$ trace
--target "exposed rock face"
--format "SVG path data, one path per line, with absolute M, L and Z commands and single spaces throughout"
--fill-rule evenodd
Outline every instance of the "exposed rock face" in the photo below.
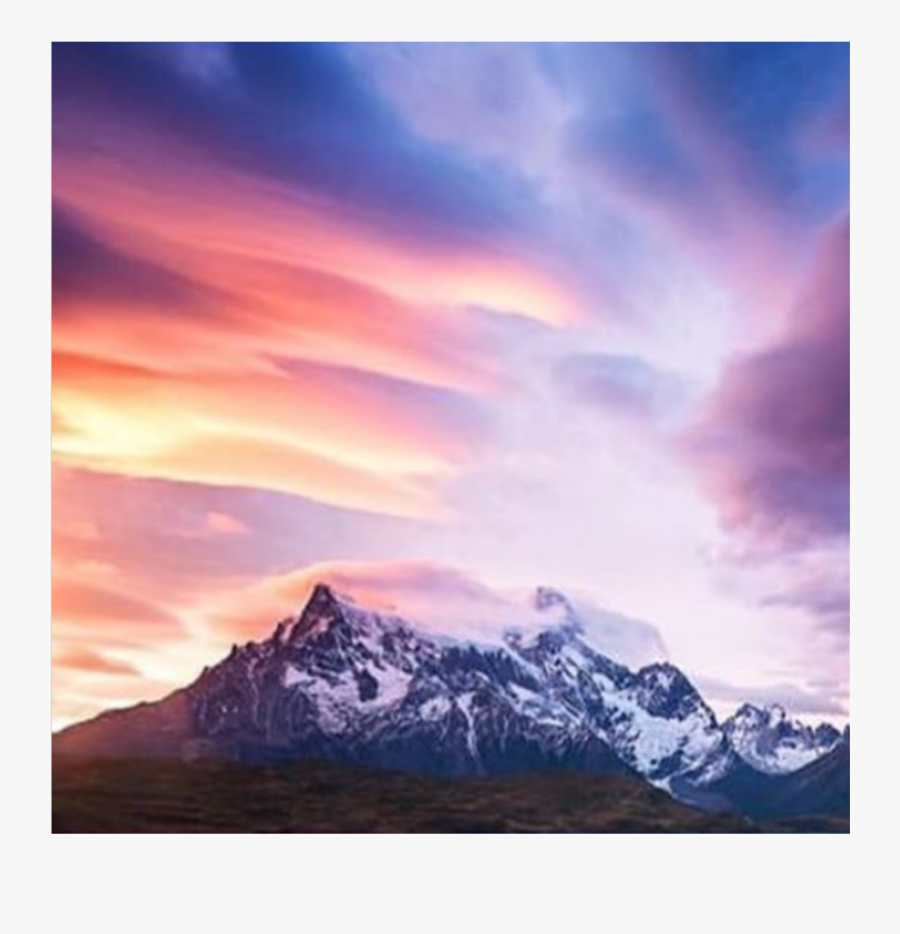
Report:
M 55 740 L 55 752 L 112 756 L 218 756 L 249 762 L 315 757 L 428 774 L 449 775 L 504 774 L 534 771 L 579 771 L 591 773 L 636 773 L 682 797 L 714 806 L 728 805 L 722 795 L 705 793 L 729 774 L 757 773 L 747 751 L 780 763 L 779 750 L 830 746 L 831 733 L 775 724 L 772 716 L 751 718 L 748 708 L 722 726 L 688 679 L 671 663 L 652 664 L 633 672 L 589 646 L 574 610 L 563 595 L 543 587 L 535 593 L 535 604 L 553 623 L 529 638 L 510 630 L 501 645 L 487 646 L 438 637 L 420 631 L 402 619 L 369 610 L 319 584 L 300 616 L 280 622 L 270 639 L 236 648 L 189 687 L 157 703 L 107 714 L 63 732 Z
M 759 708 L 745 703 L 734 715 L 723 723 L 723 727 L 735 751 L 750 765 L 760 771 L 770 774 L 787 774 L 806 766 L 837 746 L 841 739 L 841 733 L 831 725 L 823 723 L 814 728 L 791 719 L 778 704 Z

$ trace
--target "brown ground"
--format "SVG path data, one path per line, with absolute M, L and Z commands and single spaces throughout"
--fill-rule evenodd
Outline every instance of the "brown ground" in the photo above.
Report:
M 710 815 L 682 806 L 662 792 L 634 779 L 614 776 L 534 775 L 505 778 L 440 780 L 311 761 L 274 766 L 246 766 L 220 761 L 177 762 L 173 761 L 70 760 L 55 757 L 53 780 L 53 832 L 658 832 L 753 832 L 759 829 L 743 818 L 730 815 Z

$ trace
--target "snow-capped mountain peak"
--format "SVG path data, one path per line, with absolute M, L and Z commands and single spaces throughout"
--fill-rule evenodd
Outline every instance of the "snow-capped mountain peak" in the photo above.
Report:
M 561 767 L 564 761 L 591 761 L 594 767 L 632 769 L 664 787 L 673 777 L 710 772 L 726 751 L 716 718 L 686 677 L 669 662 L 645 666 L 636 673 L 596 650 L 589 642 L 571 602 L 558 591 L 540 587 L 533 602 L 547 618 L 543 630 L 508 631 L 501 645 L 485 645 L 434 636 L 395 616 L 385 616 L 324 585 L 318 585 L 285 639 L 282 625 L 272 639 L 246 647 L 209 672 L 193 687 L 198 724 L 205 735 L 228 738 L 246 750 L 275 745 L 393 767 L 423 767 L 419 759 L 428 747 L 433 758 L 426 770 L 474 773 L 523 767 Z
M 820 756 L 840 734 L 825 725 L 814 730 L 790 720 L 782 709 L 745 706 L 722 726 L 689 679 L 671 662 L 654 662 L 635 671 L 592 646 L 574 606 L 563 594 L 542 587 L 534 595 L 535 608 L 547 617 L 544 628 L 511 629 L 496 644 L 482 644 L 433 633 L 400 616 L 368 606 L 324 584 L 318 584 L 299 615 L 278 624 L 270 638 L 238 647 L 180 694 L 185 714 L 178 731 L 167 722 L 164 734 L 152 735 L 144 728 L 117 732 L 115 742 L 122 755 L 142 755 L 147 741 L 157 755 L 213 754 L 252 761 L 304 757 L 322 757 L 386 768 L 449 775 L 558 770 L 636 773 L 678 795 L 700 791 L 743 762 L 763 771 L 786 771 Z M 104 733 L 101 744 L 106 752 L 112 742 Z
M 825 723 L 812 727 L 790 718 L 784 708 L 777 704 L 761 706 L 745 703 L 723 723 L 723 728 L 737 754 L 747 763 L 758 770 L 771 774 L 782 774 L 794 771 L 810 763 L 832 749 L 840 741 L 841 735 L 837 729 Z
M 331 590 L 325 585 L 319 584 L 314 589 L 306 606 L 297 618 L 290 631 L 287 641 L 295 644 L 319 631 L 326 629 L 333 622 L 340 618 L 340 609 Z

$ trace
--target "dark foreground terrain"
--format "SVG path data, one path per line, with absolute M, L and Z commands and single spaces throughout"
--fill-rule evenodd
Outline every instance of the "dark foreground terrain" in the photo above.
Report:
M 274 766 L 248 766 L 223 761 L 73 760 L 55 757 L 53 773 L 53 832 L 72 832 L 616 832 L 620 833 L 691 832 L 829 831 L 845 829 L 839 821 L 796 821 L 797 826 L 758 826 L 739 816 L 706 814 L 681 805 L 662 792 L 630 777 L 565 774 L 446 780 L 367 770 L 324 762 L 306 761 Z

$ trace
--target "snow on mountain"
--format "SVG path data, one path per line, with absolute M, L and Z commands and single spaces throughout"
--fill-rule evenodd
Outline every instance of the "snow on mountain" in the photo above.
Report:
M 384 768 L 443 775 L 505 774 L 530 771 L 632 772 L 685 798 L 741 769 L 788 770 L 795 761 L 803 765 L 830 748 L 831 733 L 794 724 L 782 714 L 746 707 L 722 727 L 697 690 L 676 666 L 656 661 L 635 671 L 593 646 L 578 607 L 560 592 L 542 587 L 533 594 L 522 625 L 507 626 L 500 637 L 483 643 L 437 635 L 392 612 L 371 608 L 322 584 L 315 587 L 301 615 L 284 620 L 268 639 L 236 647 L 218 664 L 205 670 L 195 683 L 157 704 L 120 711 L 73 728 L 57 737 L 56 750 L 109 755 L 218 755 L 252 762 L 316 756 Z M 140 729 L 128 727 L 138 717 Z
M 744 703 L 735 714 L 723 723 L 723 729 L 736 752 L 742 759 L 757 770 L 770 774 L 786 774 L 806 766 L 834 748 L 841 741 L 841 733 L 831 725 L 825 723 L 812 727 L 791 719 L 780 705 L 774 704 L 760 707 Z
M 449 634 L 482 645 L 503 646 L 507 629 L 513 628 L 531 635 L 558 623 L 569 612 L 576 614 L 589 642 L 601 652 L 633 668 L 667 658 L 666 648 L 657 630 L 651 624 L 603 609 L 589 592 L 567 591 L 565 595 L 546 587 L 547 598 L 538 601 L 533 589 L 499 587 L 485 582 L 476 575 L 429 562 L 402 561 L 377 563 L 325 562 L 277 578 L 262 591 L 252 590 L 229 600 L 229 610 L 216 620 L 216 631 L 230 633 L 232 642 L 267 636 L 267 630 L 259 628 L 268 620 L 281 618 L 306 605 L 318 583 L 328 585 L 335 594 L 351 595 L 356 604 L 382 616 L 402 618 L 407 624 L 440 639 Z M 550 598 L 554 592 L 561 600 Z
M 281 625 L 273 639 L 236 649 L 226 661 L 205 673 L 194 687 L 196 722 L 201 734 L 246 755 L 296 748 L 384 766 L 417 769 L 427 756 L 426 770 L 459 774 L 566 765 L 567 760 L 588 762 L 603 770 L 632 769 L 663 787 L 675 776 L 717 776 L 729 750 L 715 716 L 683 674 L 668 662 L 649 665 L 635 672 L 598 651 L 588 640 L 587 628 L 571 602 L 560 592 L 541 587 L 534 593 L 531 610 L 539 614 L 544 626 L 538 630 L 527 612 L 524 625 L 510 627 L 491 644 L 435 636 L 400 617 L 373 611 L 326 586 L 317 586 L 303 614 Z

